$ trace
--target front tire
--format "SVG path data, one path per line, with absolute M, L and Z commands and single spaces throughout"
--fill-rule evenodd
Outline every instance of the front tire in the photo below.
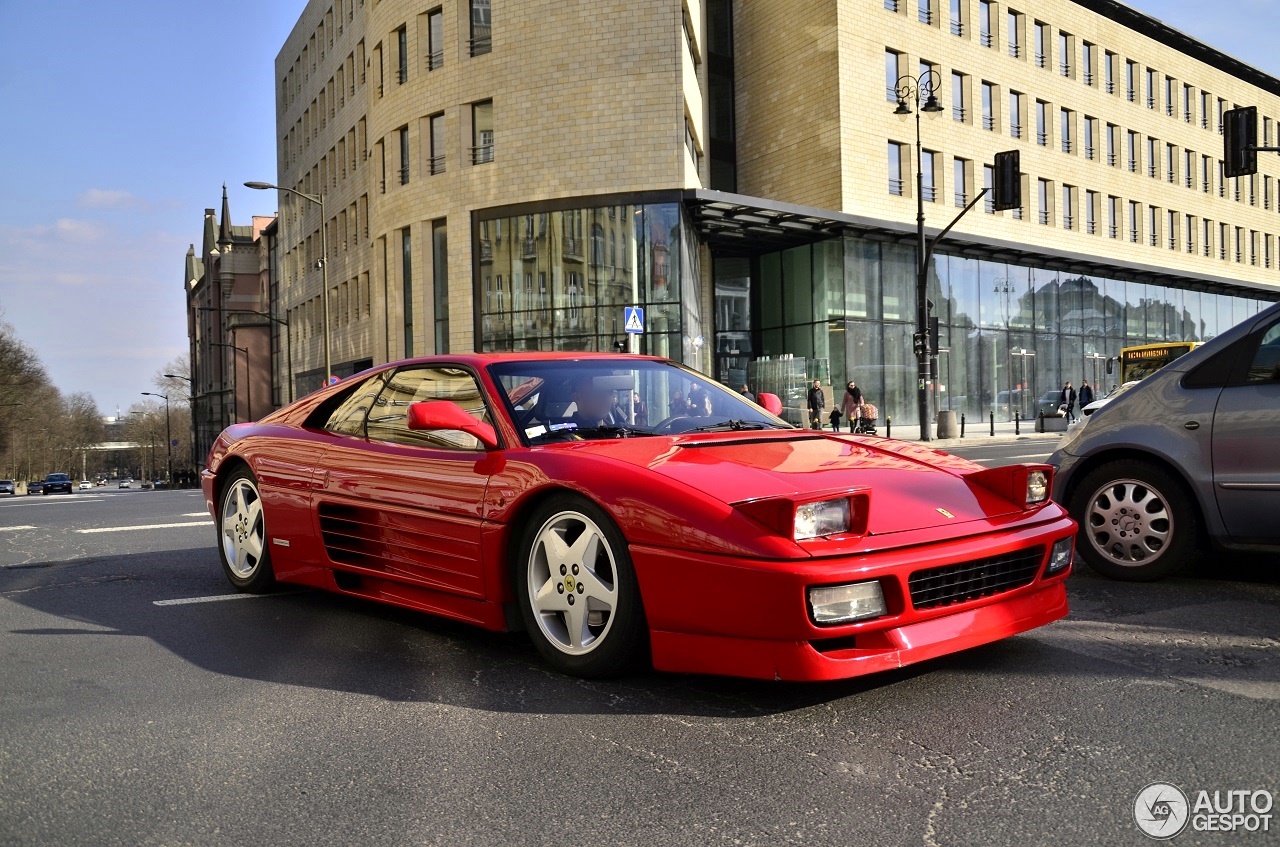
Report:
M 539 653 L 554 669 L 569 675 L 591 678 L 615 676 L 627 670 L 643 653 L 647 631 L 640 594 L 625 539 L 608 515 L 593 503 L 577 495 L 561 494 L 550 499 L 533 511 L 525 525 L 514 567 L 514 580 L 521 617 Z
M 238 590 L 249 593 L 264 593 L 274 586 L 275 580 L 268 547 L 264 512 L 256 478 L 247 467 L 241 467 L 231 474 L 222 488 L 218 516 L 219 553 L 225 575 Z
M 1077 549 L 1090 567 L 1109 578 L 1126 581 L 1152 581 L 1163 578 L 1187 567 L 1200 551 L 1199 517 L 1190 497 L 1177 479 L 1161 468 L 1143 461 L 1123 460 L 1109 463 L 1093 470 L 1082 479 L 1072 495 L 1068 510 L 1079 523 Z

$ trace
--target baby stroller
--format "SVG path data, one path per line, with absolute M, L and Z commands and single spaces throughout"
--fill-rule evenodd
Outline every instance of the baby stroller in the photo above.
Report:
M 865 401 L 857 407 L 857 416 L 851 423 L 851 432 L 872 435 L 876 435 L 876 419 L 878 415 L 878 411 L 875 405 Z

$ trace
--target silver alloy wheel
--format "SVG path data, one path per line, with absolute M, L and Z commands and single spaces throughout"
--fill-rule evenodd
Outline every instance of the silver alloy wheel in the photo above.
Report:
M 221 512 L 221 534 L 224 557 L 232 574 L 239 579 L 246 580 L 253 576 L 262 560 L 265 547 L 265 527 L 260 496 L 252 480 L 241 478 L 233 481 L 224 494 Z
M 1175 532 L 1174 519 L 1165 497 L 1148 483 L 1134 479 L 1120 479 L 1109 482 L 1091 495 L 1085 519 L 1089 541 L 1097 552 L 1111 562 L 1124 567 L 1136 567 L 1148 565 L 1165 551 Z
M 539 628 L 547 642 L 563 653 L 576 656 L 588 654 L 604 642 L 612 626 L 619 596 L 616 564 L 613 551 L 606 536 L 594 521 L 578 511 L 563 511 L 551 516 L 536 533 L 526 568 L 529 601 Z

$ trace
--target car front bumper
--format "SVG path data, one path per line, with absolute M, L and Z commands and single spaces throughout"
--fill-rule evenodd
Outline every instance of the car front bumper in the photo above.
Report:
M 675 550 L 633 546 L 631 550 L 650 628 L 653 663 L 658 670 L 785 680 L 811 681 L 847 678 L 896 668 L 999 640 L 1058 620 L 1069 612 L 1064 582 L 1070 567 L 1045 577 L 1049 551 L 1057 540 L 1074 537 L 1075 523 L 1061 512 L 1047 522 L 932 545 L 893 549 L 860 556 L 781 562 L 749 562 Z M 942 567 L 970 565 L 1031 549 L 1043 550 L 1032 581 L 999 592 L 932 608 L 917 608 L 911 598 L 911 574 Z M 820 627 L 809 618 L 808 587 L 879 580 L 890 610 L 886 616 L 854 623 Z

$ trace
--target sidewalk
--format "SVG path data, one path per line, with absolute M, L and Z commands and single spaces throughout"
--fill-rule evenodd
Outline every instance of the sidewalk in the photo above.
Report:
M 990 418 L 977 421 L 966 421 L 963 437 L 940 439 L 936 438 L 937 426 L 930 427 L 935 437 L 927 443 L 931 447 L 942 449 L 964 446 L 973 447 L 996 443 L 1022 441 L 1035 443 L 1037 449 L 1054 450 L 1066 433 L 1060 432 L 1036 433 L 1034 419 L 1021 421 L 1015 430 L 1015 423 L 1011 421 L 995 421 L 993 436 Z M 893 438 L 906 441 L 920 442 L 920 428 L 918 423 L 900 424 L 893 422 L 891 434 Z M 882 418 L 878 423 L 876 434 L 880 436 L 890 435 Z

